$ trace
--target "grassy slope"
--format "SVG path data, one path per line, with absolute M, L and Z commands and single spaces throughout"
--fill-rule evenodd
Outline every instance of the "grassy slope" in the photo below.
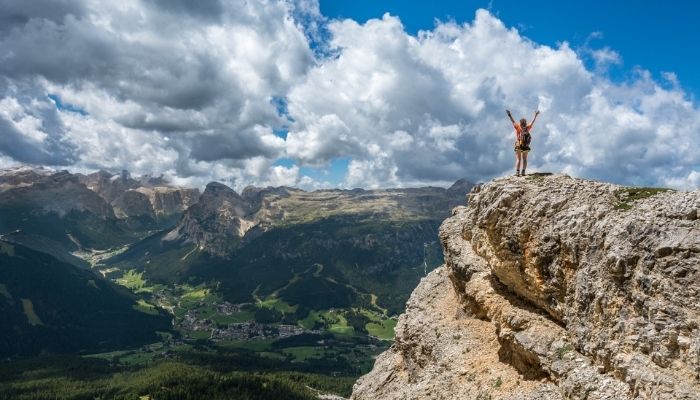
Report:
M 146 313 L 138 311 L 137 299 L 128 291 L 100 278 L 91 272 L 57 260 L 49 255 L 37 252 L 20 245 L 0 241 L 0 282 L 4 289 L 0 302 L 0 328 L 4 333 L 0 338 L 0 354 L 4 356 L 15 355 L 30 355 L 42 353 L 89 351 L 135 345 L 157 340 L 156 330 L 166 331 L 170 329 L 170 318 L 155 309 Z
M 0 213 L 0 224 L 4 234 L 18 229 L 27 234 L 38 235 L 48 239 L 55 245 L 59 245 L 66 249 L 73 250 L 77 249 L 75 241 L 85 248 L 104 249 L 134 241 L 137 236 L 119 227 L 116 219 L 103 219 L 86 211 L 72 211 L 61 217 L 57 214 L 52 212 L 46 213 L 37 213 L 36 207 L 28 207 L 17 206 L 9 207 L 3 206 Z

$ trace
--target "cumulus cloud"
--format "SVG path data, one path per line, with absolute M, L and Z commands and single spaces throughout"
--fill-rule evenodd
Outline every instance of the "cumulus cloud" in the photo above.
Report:
M 67 15 L 82 16 L 84 11 L 82 4 L 69 0 L 57 0 L 46 2 L 30 2 L 23 0 L 4 0 L 0 5 L 0 34 L 5 34 L 14 28 L 21 27 L 26 24 L 33 18 L 56 22 L 60 23 Z
M 56 165 L 72 165 L 78 168 L 127 168 L 137 173 L 159 173 L 165 171 L 181 179 L 212 179 L 222 171 L 231 171 L 230 175 L 254 176 L 246 171 L 233 172 L 246 166 L 246 160 L 264 156 L 272 162 L 284 154 L 285 140 L 273 133 L 286 123 L 271 100 L 283 96 L 314 62 L 304 30 L 291 16 L 292 3 L 264 0 L 191 2 L 187 1 L 131 0 L 115 3 L 106 3 L 93 0 L 65 0 L 30 6 L 22 2 L 3 2 L 1 14 L 13 24 L 11 29 L 0 30 L 0 77 L 8 84 L 0 86 L 0 100 L 2 108 L 0 152 L 20 161 Z M 49 95 L 84 112 L 76 113 L 57 105 Z
M 351 20 L 330 22 L 331 42 L 337 53 L 307 73 L 306 81 L 293 87 L 289 95 L 289 111 L 295 121 L 287 143 L 294 144 L 302 137 L 308 146 L 288 145 L 288 154 L 304 162 L 317 162 L 348 155 L 352 157 L 345 186 L 380 186 L 443 182 L 465 177 L 479 181 L 510 172 L 514 158 L 512 154 L 513 130 L 505 115 L 506 107 L 529 120 L 538 107 L 543 113 L 535 126 L 530 170 L 562 171 L 578 176 L 614 181 L 619 183 L 694 187 L 700 158 L 692 143 L 698 143 L 700 114 L 677 84 L 667 90 L 640 69 L 630 81 L 616 84 L 605 77 L 605 66 L 621 63 L 620 55 L 607 47 L 592 54 L 598 61 L 595 70 L 587 69 L 581 55 L 564 43 L 554 48 L 532 42 L 485 10 L 479 10 L 471 24 L 440 23 L 432 30 L 408 36 L 398 18 L 388 15 L 361 25 Z M 350 133 L 338 128 L 319 135 L 318 124 L 325 118 L 332 118 L 335 127 L 346 127 Z
M 210 180 L 221 180 L 239 189 L 249 184 L 259 185 L 376 187 L 448 184 L 464 176 L 477 182 L 511 171 L 513 134 L 504 109 L 529 119 L 537 107 L 543 112 L 534 128 L 530 170 L 562 171 L 578 176 L 632 184 L 698 187 L 700 114 L 672 72 L 663 73 L 663 82 L 656 82 L 648 72 L 638 68 L 626 82 L 616 82 L 607 77 L 607 68 L 622 65 L 622 55 L 607 47 L 572 50 L 565 42 L 554 48 L 534 43 L 484 9 L 470 23 L 437 23 L 434 29 L 408 35 L 398 17 L 388 15 L 360 24 L 352 20 L 330 20 L 320 14 L 317 0 L 210 0 L 202 1 L 124 0 L 113 4 L 91 0 L 64 0 L 33 2 L 9 0 L 0 4 L 0 160 L 3 165 L 20 162 L 85 169 L 128 169 L 137 174 L 164 174 L 178 183 L 201 186 Z M 343 182 L 320 182 L 302 174 L 304 167 L 325 169 L 338 159 L 350 159 Z M 294 164 L 278 165 L 282 157 Z M 584 60 L 594 61 L 589 69 Z
M 371 20 L 362 26 L 351 20 L 333 22 L 329 28 L 333 36 L 331 44 L 339 49 L 339 56 L 310 71 L 305 82 L 294 87 L 289 96 L 289 110 L 296 122 L 290 136 L 292 144 L 298 134 L 308 143 L 303 152 L 292 146 L 288 147 L 289 154 L 300 159 L 324 160 L 350 154 L 355 162 L 350 164 L 347 185 L 355 186 L 454 181 L 464 175 L 476 180 L 502 172 L 512 156 L 506 150 L 512 140 L 504 111 L 506 105 L 523 110 L 537 106 L 538 99 L 557 97 L 558 107 L 572 109 L 591 84 L 591 77 L 573 51 L 565 47 L 557 50 L 538 46 L 519 36 L 485 11 L 481 11 L 472 25 L 441 24 L 433 31 L 420 33 L 418 37 L 407 36 L 399 19 L 386 15 L 380 20 Z M 308 135 L 320 121 L 331 116 L 339 120 L 336 125 L 348 126 L 353 135 L 348 140 L 360 144 L 347 153 L 334 134 Z M 556 93 L 563 83 L 567 85 L 567 93 Z
M 304 130 L 291 132 L 287 135 L 287 154 L 309 165 L 321 165 L 336 157 L 355 153 L 363 148 L 363 144 L 357 142 L 357 138 L 346 124 L 335 114 L 326 114 L 309 121 Z
M 0 99 L 0 151 L 6 155 L 20 162 L 33 164 L 70 165 L 76 161 L 74 155 L 74 145 L 67 141 L 65 127 L 59 116 L 53 103 L 46 101 L 36 101 L 36 93 L 31 93 L 33 88 L 22 85 L 18 87 L 11 84 L 4 90 L 11 95 Z

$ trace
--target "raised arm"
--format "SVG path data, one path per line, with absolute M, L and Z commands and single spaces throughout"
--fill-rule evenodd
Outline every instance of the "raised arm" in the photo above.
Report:
M 506 110 L 506 112 L 510 120 L 513 124 L 515 124 L 515 120 L 514 120 L 510 111 L 508 110 Z
M 538 115 L 540 114 L 539 110 L 538 109 L 535 113 L 531 123 L 530 122 L 529 129 L 531 129 L 533 127 Z

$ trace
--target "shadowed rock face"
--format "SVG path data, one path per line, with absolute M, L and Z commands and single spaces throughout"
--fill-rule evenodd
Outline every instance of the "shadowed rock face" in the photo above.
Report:
M 200 194 L 198 189 L 172 187 L 164 186 L 159 186 L 155 187 L 142 187 L 136 190 L 148 196 L 154 213 L 158 217 L 168 216 L 182 213 L 190 206 L 196 203 Z
M 65 258 L 65 250 L 103 249 L 125 244 L 155 230 L 173 227 L 185 209 L 196 202 L 199 196 L 199 190 L 168 186 L 162 179 L 146 178 L 140 180 L 132 179 L 126 171 L 116 176 L 102 171 L 87 175 L 23 166 L 0 170 L 0 235 L 12 235 L 11 239 L 37 250 L 48 252 L 58 258 L 75 264 L 75 260 Z
M 31 185 L 32 183 L 52 174 L 51 171 L 40 168 L 35 168 L 23 166 L 19 167 L 14 167 L 0 170 L 0 192 L 8 188 L 12 188 L 23 185 Z
M 32 215 L 54 213 L 61 217 L 73 211 L 80 212 L 87 211 L 100 218 L 107 219 L 113 219 L 114 215 L 110 206 L 99 196 L 85 187 L 76 176 L 66 171 L 52 172 L 36 169 L 17 169 L 13 170 L 5 170 L 0 174 L 3 185 L 0 189 L 0 208 L 7 209 L 19 208 L 31 210 Z
M 59 259 L 80 265 L 68 252 L 87 248 L 102 249 L 126 243 L 133 238 L 119 226 L 112 207 L 100 196 L 83 185 L 77 176 L 64 171 L 56 172 L 38 168 L 20 167 L 0 171 L 0 235 L 34 249 L 52 254 Z
M 631 190 L 614 185 L 556 175 L 500 179 L 472 190 L 468 207 L 458 207 L 440 228 L 446 263 L 417 286 L 397 327 L 395 344 L 377 360 L 374 370 L 356 383 L 353 399 L 445 398 L 582 399 L 700 399 L 700 192 L 646 191 L 640 196 L 630 196 Z
M 115 214 L 120 218 L 127 218 L 132 216 L 137 217 L 145 217 L 155 219 L 155 214 L 151 206 L 151 203 L 146 195 L 134 190 L 128 190 L 114 200 L 112 204 L 115 210 Z
M 177 219 L 183 211 L 196 202 L 199 196 L 199 190 L 170 186 L 163 178 L 144 177 L 137 179 L 132 178 L 126 170 L 116 176 L 102 170 L 88 175 L 70 173 L 66 171 L 57 172 L 46 169 L 24 166 L 0 170 L 0 201 L 9 202 L 16 198 L 18 203 L 41 206 L 48 211 L 55 211 L 61 216 L 72 210 L 82 211 L 86 209 L 91 212 L 104 216 L 116 215 L 117 219 L 144 218 L 152 221 L 152 228 L 157 227 L 160 220 Z

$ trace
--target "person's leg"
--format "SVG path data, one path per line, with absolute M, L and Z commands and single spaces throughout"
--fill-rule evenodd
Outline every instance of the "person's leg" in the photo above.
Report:
M 518 150 L 515 150 L 516 164 L 516 175 L 519 175 L 520 171 L 521 160 L 521 156 L 522 152 Z
M 528 152 L 522 152 L 522 169 L 521 174 L 524 175 L 525 175 L 525 171 L 527 167 L 527 160 Z

